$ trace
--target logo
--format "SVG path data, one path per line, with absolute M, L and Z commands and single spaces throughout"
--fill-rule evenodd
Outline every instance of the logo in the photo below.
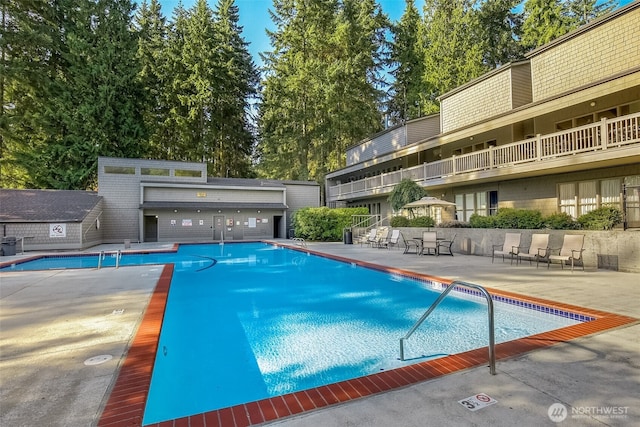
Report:
M 559 403 L 553 403 L 549 408 L 547 412 L 549 417 L 552 422 L 558 423 L 563 421 L 567 418 L 568 412 L 567 408 L 563 404 Z

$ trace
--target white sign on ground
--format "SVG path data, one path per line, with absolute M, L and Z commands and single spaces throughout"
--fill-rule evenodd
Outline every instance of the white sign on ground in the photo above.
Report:
M 468 409 L 472 411 L 476 411 L 490 405 L 497 403 L 497 401 L 484 393 L 481 393 L 474 395 L 462 400 L 457 401 Z

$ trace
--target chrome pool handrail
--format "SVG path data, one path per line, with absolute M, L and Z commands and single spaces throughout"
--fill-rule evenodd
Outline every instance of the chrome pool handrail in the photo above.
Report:
M 435 309 L 446 296 L 458 285 L 475 289 L 481 292 L 487 301 L 488 309 L 489 343 L 489 348 L 490 374 L 495 375 L 495 342 L 494 319 L 494 315 L 493 302 L 490 294 L 485 288 L 479 285 L 461 281 L 454 281 L 445 289 L 429 308 L 413 326 L 405 336 L 400 339 L 400 360 L 404 361 L 404 341 L 407 340 Z

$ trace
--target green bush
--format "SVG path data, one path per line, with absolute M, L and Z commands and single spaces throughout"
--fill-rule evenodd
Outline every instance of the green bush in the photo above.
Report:
M 496 221 L 496 216 L 484 216 L 473 213 L 469 219 L 469 223 L 472 228 L 497 228 Z
M 542 214 L 538 211 L 534 210 L 507 208 L 498 209 L 498 212 L 495 216 L 496 227 L 503 229 L 538 229 L 542 228 L 543 224 Z
M 433 218 L 427 216 L 423 216 L 421 217 L 411 218 L 409 226 L 412 227 L 433 227 L 435 224 Z
M 350 227 L 353 215 L 368 215 L 368 209 L 363 207 L 361 208 L 339 208 L 333 209 L 326 207 L 321 207 L 317 208 L 304 208 L 295 212 L 293 219 L 293 224 L 295 232 L 295 236 L 314 241 L 340 241 L 343 237 L 344 229 Z
M 409 227 L 410 225 L 410 221 L 408 218 L 401 216 L 396 216 L 391 218 L 390 222 L 390 226 L 393 227 Z
M 577 221 L 583 229 L 594 230 L 609 230 L 621 223 L 623 220 L 622 212 L 618 209 L 613 207 L 601 207 L 579 217 Z
M 545 227 L 550 229 L 567 230 L 575 229 L 579 228 L 579 224 L 568 214 L 564 212 L 552 214 L 544 218 L 543 222 Z

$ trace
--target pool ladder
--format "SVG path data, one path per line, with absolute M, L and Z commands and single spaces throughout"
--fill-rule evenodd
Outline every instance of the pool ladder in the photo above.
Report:
M 488 307 L 489 344 L 488 349 L 489 349 L 490 373 L 491 375 L 495 375 L 495 342 L 494 319 L 493 301 L 490 295 L 486 289 L 479 285 L 461 281 L 454 281 L 445 289 L 431 306 L 414 325 L 404 337 L 400 338 L 400 360 L 404 361 L 404 343 L 426 319 L 435 309 L 446 296 L 457 286 L 462 286 L 478 290 L 486 298 Z
M 100 269 L 102 268 L 102 263 L 108 253 L 109 252 L 102 251 L 99 253 L 98 264 L 97 268 Z M 119 268 L 119 265 L 122 254 L 121 250 L 117 250 L 116 252 L 111 252 L 111 254 L 115 254 L 116 261 L 115 268 Z

